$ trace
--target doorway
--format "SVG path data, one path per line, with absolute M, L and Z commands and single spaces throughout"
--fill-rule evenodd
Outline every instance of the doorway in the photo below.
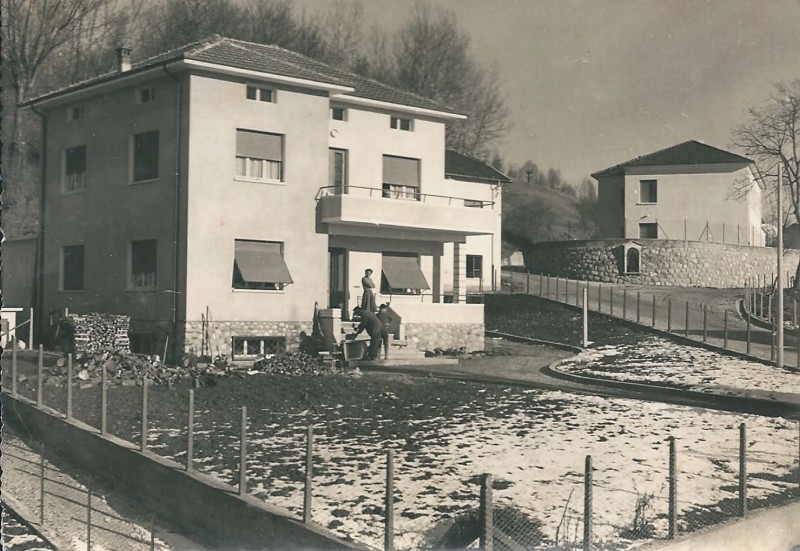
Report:
M 347 253 L 346 249 L 338 248 L 329 248 L 329 308 L 341 308 L 343 320 L 349 319 L 348 312 L 347 281 Z
M 329 151 L 329 186 L 331 186 L 335 195 L 347 194 L 347 151 L 342 149 L 337 149 L 331 148 Z

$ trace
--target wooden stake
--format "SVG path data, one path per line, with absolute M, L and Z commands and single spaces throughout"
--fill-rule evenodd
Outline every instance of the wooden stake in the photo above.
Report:
M 29 310 L 29 335 L 28 350 L 33 350 L 34 344 L 34 309 L 31 307 Z
M 583 550 L 588 551 L 592 550 L 592 460 L 590 455 L 587 455 L 585 461 L 584 494 L 584 527 Z
M 148 427 L 148 379 L 143 376 L 142 383 L 142 401 L 141 424 L 141 438 L 140 449 L 143 454 L 147 451 Z
M 193 456 L 194 424 L 194 392 L 192 388 L 189 391 L 188 415 L 187 428 L 187 450 L 186 471 L 193 471 Z
M 602 292 L 602 284 L 598 282 L 598 291 L 597 310 L 598 312 L 602 312 L 601 304 Z
M 538 273 L 539 285 L 539 295 L 541 298 L 543 291 L 543 277 L 541 273 L 539 275 Z
M 636 323 L 640 323 L 641 316 L 640 313 L 640 291 L 637 291 L 636 298 Z
M 671 333 L 672 331 L 672 313 L 671 302 L 671 298 L 668 298 L 667 303 L 668 301 L 668 310 L 667 315 L 668 313 L 667 326 L 667 331 Z
M 305 475 L 304 500 L 303 522 L 307 523 L 311 522 L 312 514 L 312 494 L 313 472 L 313 440 L 314 436 L 313 429 L 313 425 L 309 425 L 307 431 Z
M 38 364 L 37 399 L 37 407 L 41 408 L 43 404 L 43 345 L 39 345 Z
M 751 354 L 751 320 L 749 316 L 747 316 L 746 322 L 746 352 L 748 355 Z
M 669 441 L 669 500 L 668 523 L 668 539 L 674 539 L 678 533 L 677 524 L 677 507 L 678 503 L 677 498 L 677 460 L 675 438 L 670 436 Z
M 627 288 L 623 288 L 623 302 L 622 306 L 623 310 L 622 317 L 623 319 L 627 319 Z
M 655 328 L 656 326 L 656 296 L 652 294 L 652 327 Z
M 101 435 L 107 435 L 107 370 L 105 365 L 101 365 Z
M 613 287 L 614 286 L 610 287 L 610 314 L 613 318 L 614 312 L 614 291 Z
M 92 501 L 91 480 L 90 476 L 87 483 L 87 551 L 91 551 L 91 539 L 92 517 Z
M 393 551 L 394 533 L 394 450 L 390 449 L 387 452 L 386 488 L 384 508 L 385 512 L 384 525 L 384 551 Z
M 707 305 L 703 303 L 703 335 L 702 333 L 703 342 L 707 342 Z
M 526 295 L 529 295 L 530 293 L 530 272 L 527 272 L 526 270 Z
M 728 313 L 727 308 L 724 313 L 724 335 L 723 348 L 728 348 Z
M 247 463 L 246 459 L 247 443 L 247 419 L 246 406 L 241 406 L 241 425 L 240 448 L 240 471 L 239 494 L 244 496 L 247 492 L 247 478 L 246 469 Z
M 493 533 L 493 515 L 492 474 L 485 474 L 483 478 L 481 489 L 480 511 L 479 515 L 481 528 L 480 541 L 479 548 L 483 551 L 493 551 L 493 542 L 494 538 Z
M 72 420 L 73 416 L 73 358 L 70 352 L 67 357 L 67 389 L 66 420 Z
M 18 364 L 17 355 L 17 350 L 18 346 L 16 336 L 14 336 L 12 342 L 12 381 L 11 385 L 12 391 L 12 396 L 15 397 L 17 396 Z
M 747 484 L 746 445 L 746 427 L 745 423 L 740 423 L 740 430 L 739 463 L 739 516 L 744 517 L 747 513 Z
M 689 334 L 689 302 L 687 299 L 686 303 L 685 314 L 685 325 L 684 336 L 688 338 Z
M 40 444 L 40 508 L 39 512 L 40 522 L 41 526 L 44 526 L 45 493 L 45 471 L 44 444 Z
M 588 348 L 588 285 L 583 289 L 582 312 L 583 323 L 582 340 L 582 344 L 583 348 Z

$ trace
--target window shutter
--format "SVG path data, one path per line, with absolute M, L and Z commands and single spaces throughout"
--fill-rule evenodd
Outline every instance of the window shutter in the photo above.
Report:
M 238 157 L 245 157 L 282 162 L 283 139 L 281 135 L 243 130 L 237 130 L 236 143 L 236 153 Z
M 406 158 L 383 155 L 383 183 L 386 184 L 419 187 L 419 169 L 420 163 L 419 159 Z

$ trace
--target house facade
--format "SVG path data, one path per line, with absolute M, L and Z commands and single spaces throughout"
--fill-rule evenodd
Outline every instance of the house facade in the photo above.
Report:
M 103 312 L 131 315 L 131 340 L 133 349 L 203 350 L 243 359 L 296 346 L 301 332 L 310 333 L 315 306 L 340 310 L 344 319 L 360 301 L 363 270 L 373 269 L 380 302 L 389 302 L 402 319 L 406 333 L 422 349 L 441 347 L 483 348 L 483 305 L 466 303 L 476 261 L 468 256 L 482 255 L 479 287 L 486 289 L 497 277 L 500 229 L 499 174 L 495 183 L 445 178 L 445 123 L 463 117 L 426 99 L 339 70 L 280 48 L 216 37 L 131 65 L 123 49 L 117 71 L 32 100 L 26 104 L 44 119 L 42 254 L 38 301 L 43 312 Z
M 763 246 L 765 242 L 761 216 L 761 191 L 753 176 L 750 159 L 692 140 L 614 166 L 591 175 L 598 181 L 598 222 L 600 238 L 660 239 L 711 242 Z

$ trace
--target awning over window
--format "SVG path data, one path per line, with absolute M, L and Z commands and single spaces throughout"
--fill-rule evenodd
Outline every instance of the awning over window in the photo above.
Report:
M 275 161 L 282 161 L 282 136 L 280 135 L 244 130 L 237 130 L 236 141 L 236 155 L 239 157 L 244 157 Z
M 235 262 L 244 281 L 250 283 L 289 283 L 293 282 L 281 252 L 281 244 L 274 242 L 235 240 Z
M 392 256 L 384 255 L 382 259 L 382 266 L 383 274 L 386 278 L 391 288 L 398 289 L 428 289 L 430 288 L 421 270 L 416 257 L 396 256 Z
M 419 187 L 419 159 L 398 157 L 383 155 L 383 183 L 386 184 Z

